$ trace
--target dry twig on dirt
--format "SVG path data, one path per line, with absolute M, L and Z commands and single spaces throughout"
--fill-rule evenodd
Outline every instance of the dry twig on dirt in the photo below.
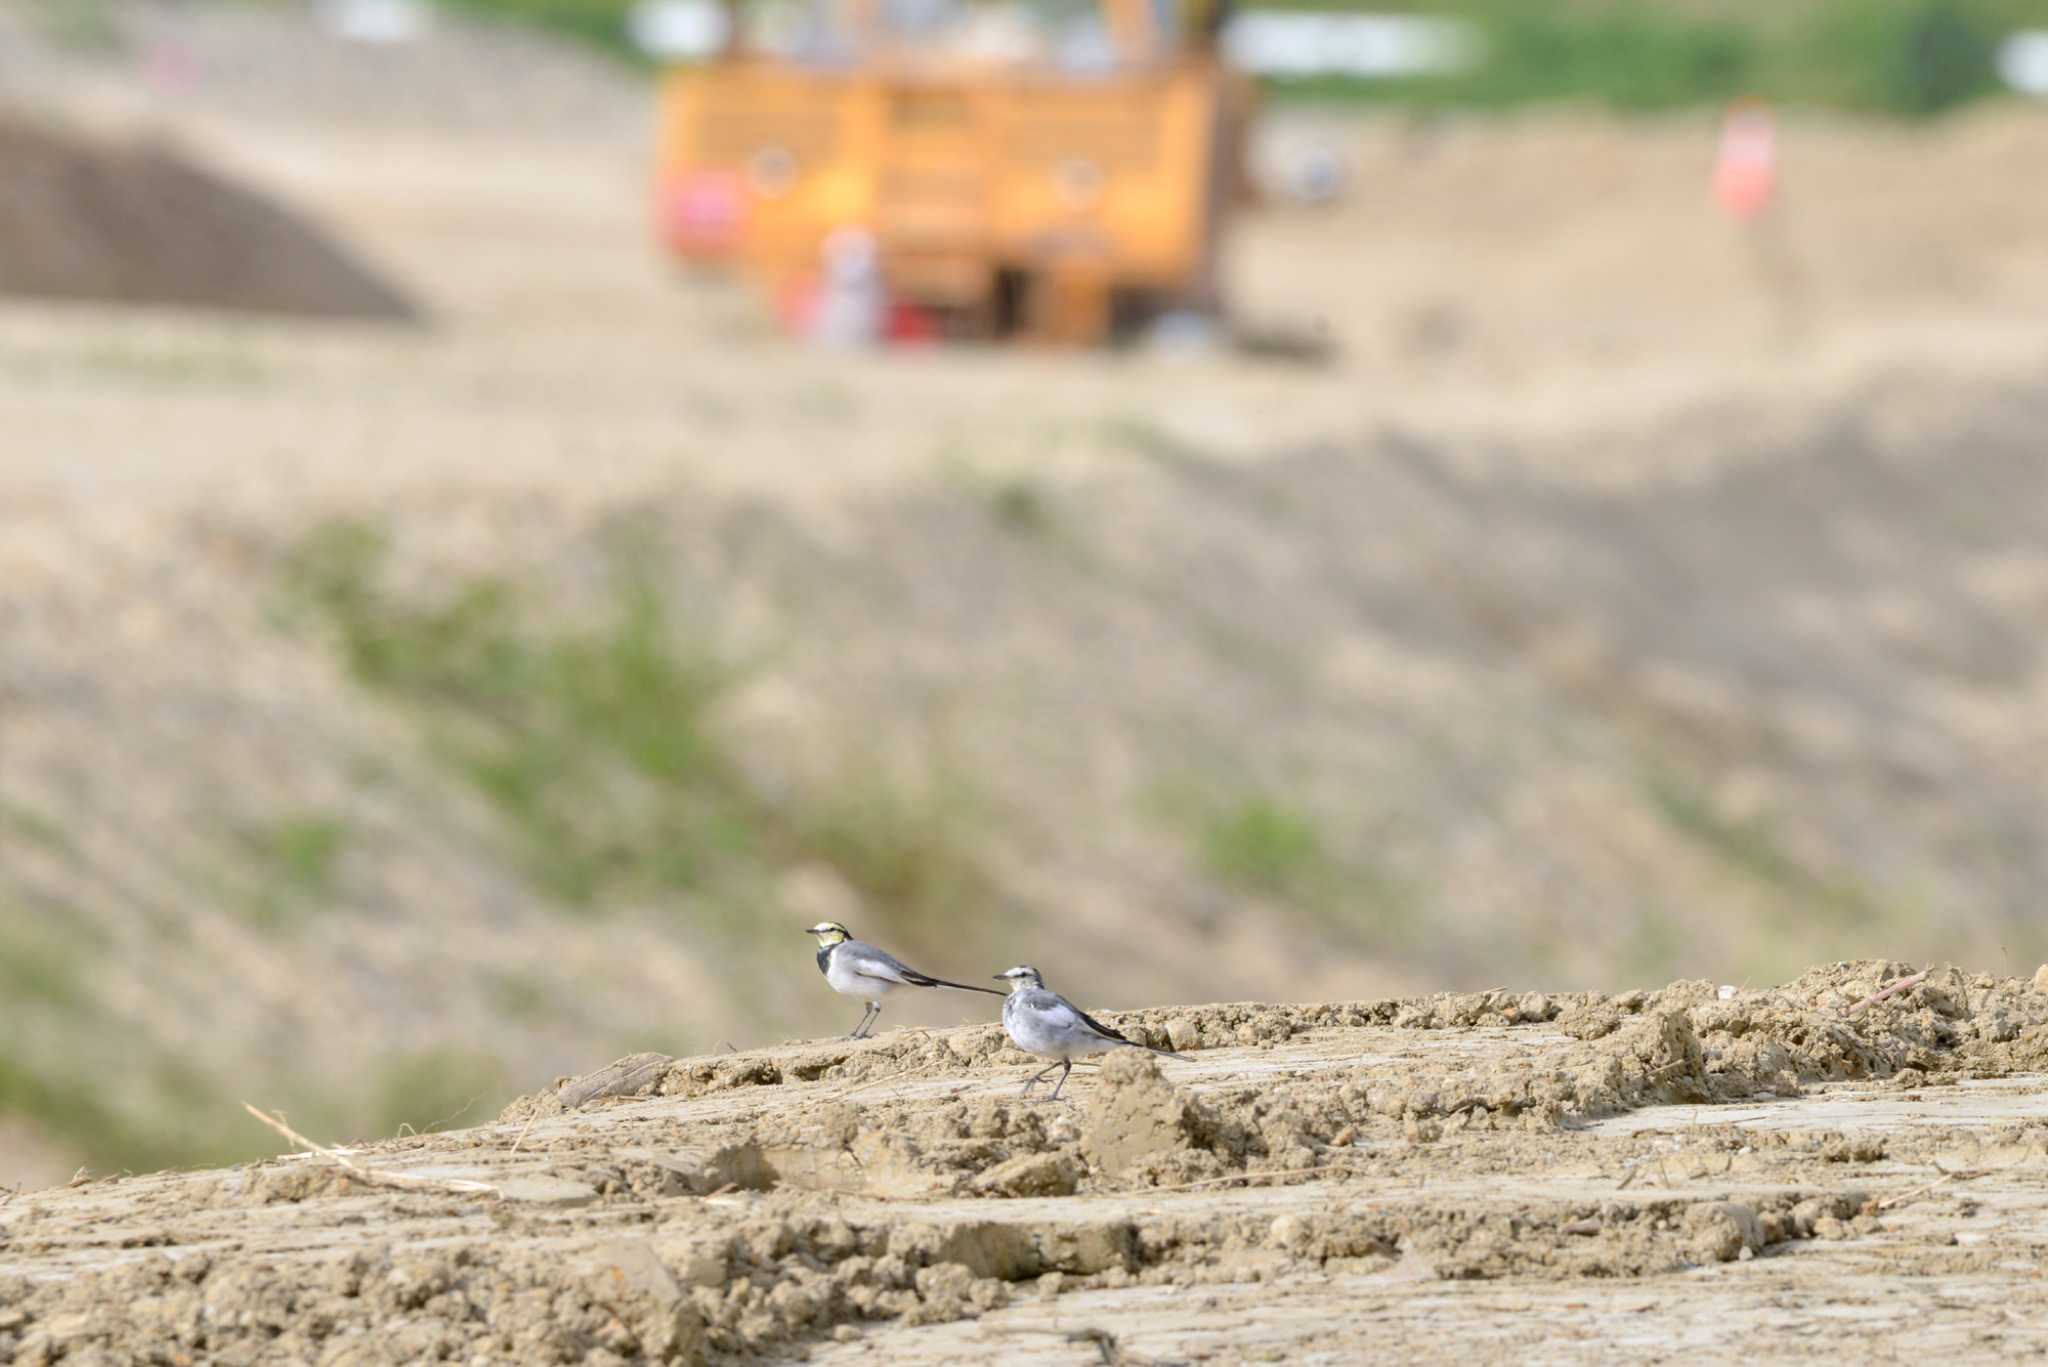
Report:
M 1889 1210 L 1908 1203 L 1929 1194 L 1950 1182 L 1974 1180 L 1989 1174 L 1990 1169 L 1949 1171 L 1941 1168 L 1938 1163 L 1933 1165 L 1942 1175 L 1935 1180 L 1913 1190 L 1876 1202 L 1877 1211 Z
M 1357 1164 L 1341 1163 L 1259 1172 L 1246 1172 L 1178 1184 L 1146 1188 L 1143 1195 L 1189 1190 L 1238 1181 L 1263 1181 L 1336 1172 L 1360 1172 L 1368 1170 Z
M 1848 1009 L 1843 1015 L 1853 1018 L 1868 1008 L 1894 995 L 1918 985 L 1931 974 L 1931 968 L 1904 978 L 1899 979 L 1874 992 Z
M 1910 1191 L 1876 1202 L 1876 1210 L 1881 1211 L 1889 1210 L 1910 1202 L 1920 1197 L 1931 1193 L 1946 1183 L 1957 1179 L 1958 1173 L 1946 1173 L 1941 1178 Z
M 319 1144 L 298 1133 L 285 1122 L 245 1102 L 244 1109 L 255 1118 L 292 1143 L 312 1154 L 339 1165 L 353 1177 L 366 1183 L 412 1190 L 428 1190 L 454 1194 L 499 1195 L 497 1189 L 485 1183 L 461 1179 L 441 1179 L 366 1168 L 334 1149 Z

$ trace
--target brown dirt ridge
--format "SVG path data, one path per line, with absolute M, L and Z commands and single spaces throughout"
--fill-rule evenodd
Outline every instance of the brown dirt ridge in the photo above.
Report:
M 1178 1057 L 1118 1053 L 1053 1104 L 1018 1096 L 1029 1062 L 988 1025 L 678 1059 L 640 1054 L 516 1101 L 493 1125 L 353 1147 L 334 1157 L 301 1154 L 226 1170 L 88 1179 L 0 1203 L 0 1354 L 19 1362 L 685 1361 L 860 1357 L 933 1362 L 1000 1350 L 1042 1361 L 1340 1360 L 1369 1342 L 1427 1361 L 1500 1357 L 1499 1308 L 1511 1302 L 1528 1318 L 1625 1316 L 1677 1343 L 1732 1315 L 1782 1323 L 1785 1356 L 1800 1357 L 1825 1303 L 1832 1320 L 1816 1357 L 1883 1333 L 1892 1347 L 1965 1342 L 2005 1354 L 2048 1345 L 2038 1319 L 2018 1315 L 2048 1223 L 2048 992 L 2019 979 L 1866 960 L 1819 967 L 1776 989 L 1737 990 L 1694 981 L 1620 995 L 1497 991 L 1308 1006 L 1237 1004 L 1158 1008 L 1115 1015 L 1116 1025 Z M 1592 1360 L 1603 1343 L 1553 1344 L 1557 1360 Z
M 0 108 L 0 165 L 6 166 L 10 192 L 0 199 L 0 295 L 167 305 L 313 317 L 411 321 L 420 316 L 414 304 L 327 233 L 270 198 L 202 168 L 162 141 L 97 137 Z

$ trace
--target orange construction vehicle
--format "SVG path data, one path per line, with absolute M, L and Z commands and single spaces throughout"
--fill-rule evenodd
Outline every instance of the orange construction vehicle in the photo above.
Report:
M 810 5 L 731 9 L 724 49 L 705 63 L 674 68 L 664 81 L 657 186 L 657 224 L 666 247 L 683 258 L 734 265 L 780 300 L 801 296 L 849 261 L 879 277 L 877 293 L 942 335 L 1095 343 L 1166 308 L 1216 309 L 1218 244 L 1236 195 L 1253 88 L 1218 60 L 1219 4 L 1190 15 L 1170 0 L 814 0 Z

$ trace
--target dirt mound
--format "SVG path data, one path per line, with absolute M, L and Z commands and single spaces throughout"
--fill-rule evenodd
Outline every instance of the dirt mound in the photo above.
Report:
M 888 1197 L 1105 1193 L 1317 1171 L 1374 1142 L 1434 1143 L 1449 1134 L 1486 1131 L 1544 1137 L 1644 1107 L 1798 1097 L 1812 1084 L 1890 1078 L 1907 1087 L 2048 1071 L 2048 996 L 2019 980 L 1864 960 L 1816 968 L 1778 989 L 1739 991 L 1700 981 L 1611 995 L 1490 992 L 1306 1006 L 1236 1004 L 1109 1014 L 1131 1036 L 1178 1042 L 1186 1062 L 1130 1053 L 1105 1059 L 1080 1116 L 1046 1115 L 1020 1102 L 950 1100 L 941 1080 L 964 1072 L 1023 1075 L 1036 1066 L 991 1026 L 678 1060 L 643 1053 L 513 1103 L 499 1119 L 519 1124 L 648 1097 L 700 1098 L 825 1085 L 833 1095 L 788 1120 L 758 1121 L 750 1113 L 706 1127 L 689 1155 L 635 1158 L 619 1179 L 642 1191 L 799 1188 Z M 1370 1071 L 1342 1054 L 1327 1065 L 1232 1087 L 1193 1087 L 1186 1070 L 1212 1049 L 1268 1051 L 1287 1041 L 1343 1042 L 1365 1031 L 1466 1032 L 1540 1029 L 1542 1060 L 1443 1049 L 1429 1065 Z
M 1992 1232 L 2037 1217 L 2048 1134 L 2038 1117 L 2038 1075 L 2048 1064 L 2048 995 L 2018 980 L 1871 962 L 1821 967 L 1776 990 L 1735 993 L 1701 982 L 1609 996 L 1484 993 L 1304 1007 L 1229 1005 L 1127 1014 L 1121 1024 L 1182 1041 L 1177 1058 L 1122 1052 L 1075 1078 L 1062 1102 L 1020 1098 L 1016 1081 L 1033 1065 L 980 1027 L 681 1060 L 643 1053 L 515 1104 L 494 1127 L 373 1144 L 330 1161 L 300 1155 L 233 1170 L 110 1179 L 0 1201 L 0 1355 L 33 1362 L 119 1358 L 149 1350 L 225 1362 L 278 1359 L 361 1364 L 484 1357 L 587 1362 L 729 1359 L 870 1340 L 900 1360 L 961 1360 L 957 1342 L 913 1351 L 904 1335 L 991 1320 L 1028 1335 L 1036 1306 L 1068 1300 L 1064 1328 L 1143 1307 L 1175 1290 L 1179 1333 L 1222 1300 L 1257 1300 L 1297 1345 L 1333 1331 L 1317 1319 L 1375 1302 L 1423 1296 L 1439 1330 L 1483 1332 L 1498 1310 L 1447 1288 L 1505 1280 L 1537 1302 L 1556 1284 L 1578 1310 L 1629 1283 L 1711 1268 L 1758 1268 L 1748 1285 L 1689 1280 L 1693 1293 L 1767 1304 L 1863 1273 L 1980 1282 L 1929 1323 L 1943 1325 L 2033 1267 L 1987 1257 Z M 1653 1107 L 1739 1099 L 1740 1108 Z
M 182 306 L 320 317 L 414 321 L 419 313 L 409 300 L 323 231 L 262 195 L 194 165 L 169 146 L 91 137 L 0 110 L 0 165 L 5 165 L 9 192 L 0 199 L 0 294 Z

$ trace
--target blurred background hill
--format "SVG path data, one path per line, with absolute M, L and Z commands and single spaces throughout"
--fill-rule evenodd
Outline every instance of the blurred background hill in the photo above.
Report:
M 2022 4 L 1588 5 L 1442 6 L 1485 25 L 1500 63 L 1436 82 L 1278 89 L 1254 152 L 1276 189 L 1232 236 L 1224 274 L 1238 311 L 1330 342 L 1320 366 L 1221 351 L 816 353 L 779 338 L 738 293 L 676 275 L 650 247 L 650 77 L 611 48 L 622 5 L 464 0 L 404 42 L 350 41 L 317 5 L 13 0 L 0 7 L 0 154 L 50 187 L 0 210 L 0 1183 L 239 1156 L 270 1144 L 235 1118 L 246 1098 L 336 1137 L 485 1119 L 507 1096 L 637 1047 L 685 1053 L 852 1026 L 795 929 L 833 915 L 949 977 L 1030 961 L 1087 1002 L 1348 998 L 1430 988 L 1778 980 L 1817 960 L 1874 954 L 2030 973 L 2048 944 L 2048 195 L 2048 108 L 1995 94 L 1997 42 L 2028 17 Z M 1708 189 L 1721 101 L 1752 90 L 1790 101 L 1774 254 L 1716 212 Z M 406 322 L 338 321 L 291 292 L 335 274 Z M 1306 204 L 1283 191 L 1303 147 L 1342 167 L 1343 195 Z M 973 1000 L 892 1003 L 884 1027 L 982 1017 Z M 93 270 L 27 271 L 54 244 L 91 247 Z

